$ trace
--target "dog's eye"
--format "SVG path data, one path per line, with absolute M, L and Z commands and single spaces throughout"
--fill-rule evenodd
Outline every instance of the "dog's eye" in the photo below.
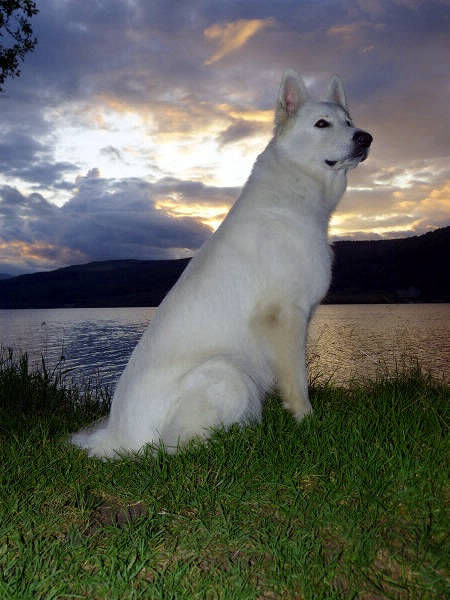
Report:
M 324 119 L 321 119 L 317 121 L 314 126 L 319 128 L 323 128 L 331 126 L 330 122 L 329 122 Z
M 351 127 L 352 125 L 352 123 L 348 120 L 346 120 L 346 122 L 347 126 Z

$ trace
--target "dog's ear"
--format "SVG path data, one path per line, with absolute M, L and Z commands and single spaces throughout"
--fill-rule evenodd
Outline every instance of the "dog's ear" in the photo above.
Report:
M 333 75 L 329 83 L 326 101 L 335 103 L 343 107 L 346 111 L 348 110 L 346 97 L 343 85 L 341 79 L 337 75 Z
M 276 127 L 282 126 L 288 119 L 296 114 L 301 105 L 309 99 L 309 94 L 303 81 L 294 70 L 288 68 L 283 75 L 281 82 L 275 113 L 275 123 Z

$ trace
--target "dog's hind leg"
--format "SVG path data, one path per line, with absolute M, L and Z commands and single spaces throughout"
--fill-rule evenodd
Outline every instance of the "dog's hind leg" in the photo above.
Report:
M 291 309 L 274 302 L 256 311 L 252 320 L 253 329 L 268 342 L 272 361 L 285 408 L 291 411 L 297 420 L 301 420 L 304 416 L 312 411 L 308 396 L 308 389 L 305 356 L 306 334 L 308 321 L 303 316 L 300 310 L 295 308 Z
M 176 409 L 161 433 L 161 439 L 168 451 L 175 451 L 178 445 L 186 442 L 195 437 L 206 438 L 210 435 L 211 428 L 230 425 L 234 423 L 242 423 L 261 419 L 261 405 L 256 385 L 247 375 L 226 358 L 218 356 L 207 360 L 191 370 L 179 382 L 179 398 L 176 404 Z

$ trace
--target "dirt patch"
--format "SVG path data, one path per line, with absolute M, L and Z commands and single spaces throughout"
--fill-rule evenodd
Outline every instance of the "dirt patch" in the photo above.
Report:
M 122 528 L 135 520 L 148 514 L 148 508 L 146 504 L 142 502 L 137 502 L 124 505 L 115 501 L 105 500 L 90 514 L 88 529 L 85 531 L 85 535 L 92 535 L 98 529 L 106 525 L 113 525 Z

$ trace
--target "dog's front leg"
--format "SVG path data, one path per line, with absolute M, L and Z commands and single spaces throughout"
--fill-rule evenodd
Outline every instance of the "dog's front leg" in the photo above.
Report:
M 292 412 L 298 422 L 305 416 L 312 411 L 308 396 L 308 383 L 306 368 L 306 336 L 307 322 L 297 310 L 285 314 L 285 321 L 281 321 L 278 333 L 279 339 L 274 349 L 278 353 L 277 366 L 279 385 L 285 407 Z
M 297 307 L 287 307 L 274 303 L 257 312 L 253 322 L 259 333 L 268 341 L 274 367 L 283 401 L 285 407 L 292 412 L 297 420 L 301 420 L 305 415 L 312 411 L 308 396 L 308 391 L 305 354 L 306 335 L 308 320 Z

